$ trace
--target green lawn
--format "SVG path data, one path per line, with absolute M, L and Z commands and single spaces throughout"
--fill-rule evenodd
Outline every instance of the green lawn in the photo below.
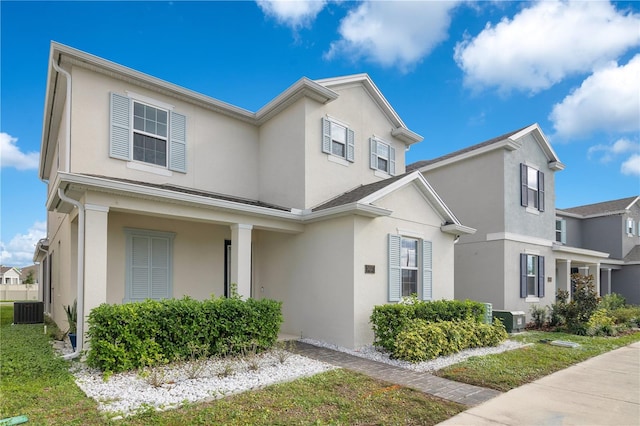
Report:
M 507 391 L 597 355 L 632 343 L 640 340 L 640 332 L 619 337 L 595 337 L 579 336 L 562 333 L 536 332 L 527 332 L 511 338 L 532 345 L 520 349 L 482 357 L 472 357 L 465 361 L 438 371 L 437 375 L 449 379 L 503 391 Z M 581 347 L 577 349 L 554 346 L 539 341 L 546 339 L 551 340 L 561 340 L 579 343 Z
M 73 377 L 68 371 L 68 363 L 55 355 L 50 344 L 51 336 L 59 332 L 53 324 L 48 324 L 48 335 L 44 334 L 43 325 L 10 325 L 13 318 L 12 306 L 0 306 L 0 419 L 21 415 L 28 415 L 30 425 L 100 425 L 109 424 L 126 425 L 243 424 L 261 425 L 326 424 L 397 424 L 434 425 L 465 409 L 461 405 L 440 400 L 413 390 L 371 379 L 365 376 L 345 370 L 336 370 L 311 377 L 207 403 L 195 404 L 163 413 L 150 412 L 120 421 L 109 421 L 98 412 L 96 403 L 85 395 L 75 384 Z

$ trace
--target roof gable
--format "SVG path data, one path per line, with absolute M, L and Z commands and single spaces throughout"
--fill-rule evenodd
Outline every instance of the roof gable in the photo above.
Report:
M 538 144 L 545 155 L 547 159 L 549 167 L 554 170 L 562 170 L 565 166 L 560 161 L 538 124 L 533 124 L 488 140 L 434 159 L 418 161 L 407 166 L 407 171 L 416 170 L 430 170 L 470 158 L 498 149 L 505 149 L 509 151 L 513 151 L 521 148 L 523 143 L 522 139 L 527 135 L 531 135 Z

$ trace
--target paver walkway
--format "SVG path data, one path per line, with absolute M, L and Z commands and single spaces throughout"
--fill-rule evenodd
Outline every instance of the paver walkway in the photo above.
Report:
M 469 406 L 475 406 L 502 394 L 501 392 L 472 385 L 457 382 L 438 377 L 428 373 L 418 372 L 363 358 L 341 352 L 304 343 L 297 341 L 294 351 L 299 354 L 317 360 L 358 372 L 374 378 L 421 391 L 437 397 Z

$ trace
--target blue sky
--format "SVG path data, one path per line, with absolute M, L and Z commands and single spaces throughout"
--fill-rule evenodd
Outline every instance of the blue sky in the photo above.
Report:
M 367 72 L 410 129 L 424 136 L 424 141 L 410 148 L 408 162 L 436 157 L 536 122 L 540 125 L 567 169 L 556 174 L 556 207 L 564 208 L 640 194 L 640 2 L 583 1 L 579 2 L 431 1 L 385 2 L 381 1 L 183 2 L 62 2 L 0 1 L 1 60 L 0 93 L 0 159 L 1 165 L 0 264 L 18 266 L 30 264 L 35 242 L 46 234 L 45 184 L 38 179 L 38 162 L 50 40 L 53 40 L 255 112 L 302 76 L 314 79 Z

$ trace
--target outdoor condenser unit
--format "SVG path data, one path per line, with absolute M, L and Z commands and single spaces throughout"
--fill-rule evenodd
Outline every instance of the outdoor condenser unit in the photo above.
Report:
M 44 306 L 43 302 L 33 301 L 18 301 L 14 303 L 14 317 L 13 324 L 36 324 L 44 322 Z
M 493 317 L 498 318 L 502 321 L 508 333 L 519 332 L 524 331 L 526 324 L 526 317 L 525 312 L 521 311 L 503 311 L 493 309 Z

